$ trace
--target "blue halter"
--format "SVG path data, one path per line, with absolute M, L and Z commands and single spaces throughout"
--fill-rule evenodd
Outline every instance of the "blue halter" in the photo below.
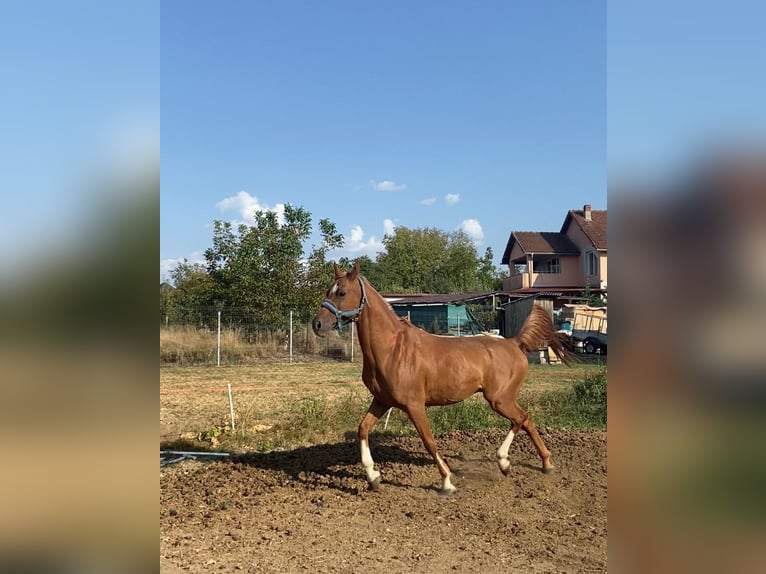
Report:
M 346 325 L 359 319 L 359 317 L 366 303 L 366 291 L 361 275 L 358 279 L 361 287 L 361 298 L 359 306 L 357 309 L 353 309 L 341 311 L 328 299 L 325 299 L 321 305 L 321 307 L 326 308 L 336 316 L 336 323 L 333 327 L 340 330 Z

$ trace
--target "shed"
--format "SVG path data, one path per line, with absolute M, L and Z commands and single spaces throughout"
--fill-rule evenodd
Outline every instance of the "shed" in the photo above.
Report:
M 560 293 L 549 293 L 547 298 L 543 296 L 539 293 L 535 293 L 527 296 L 517 298 L 509 301 L 503 305 L 505 317 L 504 324 L 504 337 L 511 337 L 516 336 L 521 330 L 534 305 L 540 306 L 544 309 L 552 316 L 553 312 L 553 297 L 560 296 Z M 546 363 L 559 362 L 553 351 L 546 346 L 542 349 L 535 350 L 527 353 L 528 358 L 535 362 Z
M 456 295 L 434 294 L 389 294 L 384 296 L 396 314 L 401 317 L 408 317 L 413 324 L 431 333 L 445 335 L 462 336 L 479 334 L 481 329 L 476 319 L 464 303 L 487 295 L 470 294 Z

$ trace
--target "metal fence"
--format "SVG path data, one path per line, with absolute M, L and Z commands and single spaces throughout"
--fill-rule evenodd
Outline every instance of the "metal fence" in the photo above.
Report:
M 362 356 L 354 323 L 321 338 L 314 334 L 309 320 L 297 318 L 297 313 L 287 310 L 280 321 L 267 320 L 255 313 L 245 313 L 236 309 L 198 309 L 194 311 L 195 322 L 171 321 L 169 317 L 161 316 L 160 327 L 160 365 L 230 365 L 245 364 L 263 360 L 273 360 L 287 362 L 327 359 L 362 363 Z M 605 364 L 608 358 L 603 354 L 588 355 L 574 350 L 579 362 Z M 532 362 L 549 362 L 533 352 L 529 357 Z
M 170 316 L 160 315 L 160 363 L 167 365 L 215 364 L 220 365 L 243 364 L 257 360 L 269 359 L 289 362 L 325 358 L 343 361 L 361 362 L 361 352 L 353 323 L 322 338 L 315 336 L 309 320 L 297 319 L 297 313 L 287 310 L 279 321 L 267 320 L 257 314 L 242 312 L 236 309 L 202 309 L 188 314 L 195 317 L 193 321 L 171 320 Z

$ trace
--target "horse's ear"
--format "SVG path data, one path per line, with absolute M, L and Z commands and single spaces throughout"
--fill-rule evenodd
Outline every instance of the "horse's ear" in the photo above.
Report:
M 349 272 L 348 277 L 350 280 L 354 280 L 358 277 L 360 270 L 360 265 L 358 260 L 357 260 L 354 265 L 353 269 Z
M 334 262 L 333 263 L 335 279 L 339 279 L 345 276 L 345 272 Z

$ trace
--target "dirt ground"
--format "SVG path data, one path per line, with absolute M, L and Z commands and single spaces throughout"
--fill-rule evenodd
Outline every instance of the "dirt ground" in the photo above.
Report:
M 455 474 L 456 495 L 446 498 L 439 496 L 440 479 L 436 468 L 418 438 L 371 437 L 372 454 L 383 476 L 379 493 L 368 490 L 355 441 L 266 453 L 250 453 L 210 462 L 186 461 L 160 469 L 160 564 L 162 572 L 343 572 L 483 572 L 606 572 L 607 544 L 606 431 L 540 430 L 557 468 L 553 474 L 543 474 L 533 445 L 526 433 L 517 436 L 510 450 L 512 468 L 508 478 L 499 473 L 494 454 L 505 435 L 503 430 L 458 432 L 438 437 L 439 449 Z

